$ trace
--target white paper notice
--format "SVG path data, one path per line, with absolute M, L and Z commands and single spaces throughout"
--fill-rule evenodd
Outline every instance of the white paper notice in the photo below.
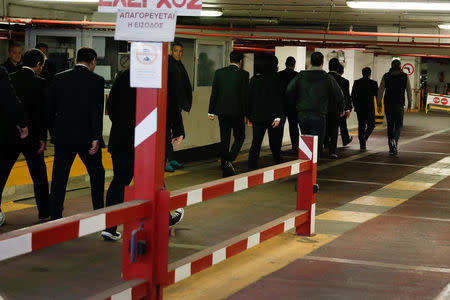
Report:
M 170 10 L 158 10 L 156 9 L 152 10 L 120 9 L 117 14 L 115 34 L 115 39 L 118 40 L 156 42 L 170 42 L 174 40 L 176 21 L 177 17 L 175 12 Z
M 130 67 L 130 71 L 131 75 L 130 82 L 131 87 L 142 88 L 161 88 L 162 84 L 162 43 L 154 42 L 156 43 L 148 42 L 131 42 Z

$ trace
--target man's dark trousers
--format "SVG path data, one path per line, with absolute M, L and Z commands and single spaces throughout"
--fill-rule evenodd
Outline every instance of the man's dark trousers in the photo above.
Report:
M 134 150 L 130 151 L 118 151 L 120 150 L 111 152 L 114 176 L 108 189 L 106 196 L 106 207 L 122 203 L 124 202 L 124 196 L 125 186 L 130 185 L 134 175 Z M 107 228 L 107 231 L 113 234 L 117 231 L 117 227 Z
M 391 147 L 391 141 L 394 139 L 397 145 L 401 132 L 403 125 L 404 111 L 403 107 L 397 107 L 395 108 L 385 112 L 387 124 L 387 131 L 388 139 L 390 147 Z
M 350 140 L 350 136 L 348 131 L 347 122 L 347 117 L 345 113 L 343 117 L 339 116 L 339 124 L 340 132 L 343 144 L 348 144 L 348 143 Z
M 328 147 L 329 151 L 329 155 L 334 154 L 336 154 L 337 144 L 338 135 L 339 121 L 340 116 L 335 112 L 331 112 L 333 113 L 328 113 L 326 121 L 326 122 L 325 145 Z
M 292 148 L 292 151 L 296 153 L 298 152 L 299 138 L 299 132 L 297 114 L 295 107 L 293 107 L 287 111 L 286 115 L 289 125 L 289 130 Z M 285 126 L 281 127 L 284 128 L 284 127 Z
M 43 153 L 37 154 L 39 146 L 22 140 L 19 144 L 8 146 L 1 150 L 0 151 L 0 203 L 1 201 L 1 193 L 2 193 L 9 175 L 20 153 L 23 153 L 31 176 L 32 177 L 36 203 L 38 208 L 40 218 L 45 218 L 49 216 L 49 191 L 46 167 Z
M 249 153 L 249 171 L 256 170 L 258 167 L 258 161 L 260 154 L 261 147 L 262 143 L 266 130 L 268 131 L 269 143 L 275 164 L 281 163 L 281 141 L 279 137 L 281 129 L 279 126 L 273 128 L 271 124 L 274 121 L 267 121 L 269 122 L 257 123 L 253 123 L 253 135 L 252 144 Z
M 245 130 L 244 117 L 231 117 L 227 116 L 219 115 L 220 136 L 221 140 L 221 161 L 223 165 L 226 161 L 233 162 L 236 158 L 244 142 L 245 138 Z M 233 131 L 234 141 L 230 151 L 231 131 Z
M 299 115 L 299 125 L 302 135 L 313 135 L 318 136 L 318 152 L 320 157 L 324 141 L 327 120 L 324 116 L 312 115 Z
M 357 112 L 358 124 L 358 137 L 361 148 L 366 146 L 366 142 L 373 131 L 375 127 L 375 118 L 373 112 L 372 113 L 366 112 Z
M 65 193 L 71 167 L 77 154 L 79 155 L 86 168 L 90 178 L 91 190 L 93 209 L 99 209 L 104 207 L 104 195 L 105 173 L 102 163 L 102 150 L 100 147 L 94 155 L 89 154 L 90 145 L 75 145 L 55 145 L 55 156 L 54 160 L 50 202 L 50 214 L 52 219 L 62 218 L 62 214 L 65 196 Z

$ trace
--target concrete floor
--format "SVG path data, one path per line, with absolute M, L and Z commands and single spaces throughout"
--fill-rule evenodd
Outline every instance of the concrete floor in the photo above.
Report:
M 306 240 L 295 247 L 308 247 L 307 243 L 317 242 L 317 249 L 274 270 L 268 267 L 252 281 L 244 284 L 233 278 L 214 282 L 210 295 L 204 283 L 204 290 L 194 289 L 195 284 L 203 282 L 202 275 L 180 282 L 166 289 L 165 299 L 222 299 L 228 297 L 235 299 L 358 299 L 365 297 L 376 299 L 434 299 L 450 281 L 450 229 L 450 181 L 448 175 L 424 174 L 421 170 L 428 166 L 450 169 L 447 165 L 437 162 L 450 156 L 450 118 L 444 115 L 407 114 L 400 144 L 400 158 L 392 158 L 387 153 L 385 130 L 376 130 L 368 143 L 368 152 L 360 153 L 357 138 L 350 146 L 338 149 L 341 158 L 337 160 L 320 159 L 318 179 L 321 188 L 317 200 L 317 236 Z M 1 264 L 0 296 L 6 299 L 81 299 L 121 283 L 120 275 L 121 243 L 104 243 L 97 233 L 89 236 L 6 261 Z M 291 212 L 295 209 L 294 178 L 289 178 L 226 196 L 187 208 L 185 218 L 177 227 L 176 236 L 170 238 L 169 262 L 173 262 Z M 174 190 L 219 178 L 221 174 L 218 163 L 210 162 L 188 164 L 184 170 L 166 178 L 167 188 Z M 7 213 L 7 224 L 0 228 L 0 233 L 36 224 L 37 213 L 32 200 L 14 203 L 22 208 Z M 89 190 L 84 189 L 68 193 L 64 213 L 67 216 L 91 209 Z M 245 153 L 235 165 L 238 172 L 246 172 L 246 157 Z M 299 239 L 295 235 L 287 233 L 278 239 L 281 248 L 292 238 Z M 270 266 L 269 252 L 263 244 L 260 249 L 262 260 Z M 273 163 L 267 152 L 259 166 L 263 167 Z M 382 204 L 367 204 L 374 199 L 384 199 Z M 322 245 L 319 241 L 325 236 L 330 239 Z M 286 152 L 286 160 L 295 159 Z M 276 241 L 268 243 L 277 249 Z

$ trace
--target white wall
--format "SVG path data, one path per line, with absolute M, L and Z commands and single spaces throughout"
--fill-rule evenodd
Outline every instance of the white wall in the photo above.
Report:
M 306 62 L 306 47 L 289 46 L 285 46 L 283 47 L 275 47 L 275 55 L 278 59 L 278 70 L 280 71 L 284 69 L 285 69 L 285 62 L 287 58 L 287 57 L 291 56 L 295 58 L 296 62 L 295 71 L 300 72 L 298 71 L 305 70 Z

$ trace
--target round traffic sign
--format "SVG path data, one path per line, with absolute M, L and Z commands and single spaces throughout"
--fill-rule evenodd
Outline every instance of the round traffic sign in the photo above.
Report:
M 415 69 L 413 65 L 409 63 L 407 63 L 403 65 L 402 70 L 402 71 L 410 76 L 413 74 Z
M 435 97 L 433 100 L 433 102 L 437 104 L 440 103 L 440 98 L 439 97 Z
M 446 105 L 448 103 L 448 99 L 446 98 L 442 98 L 441 100 L 441 104 Z

